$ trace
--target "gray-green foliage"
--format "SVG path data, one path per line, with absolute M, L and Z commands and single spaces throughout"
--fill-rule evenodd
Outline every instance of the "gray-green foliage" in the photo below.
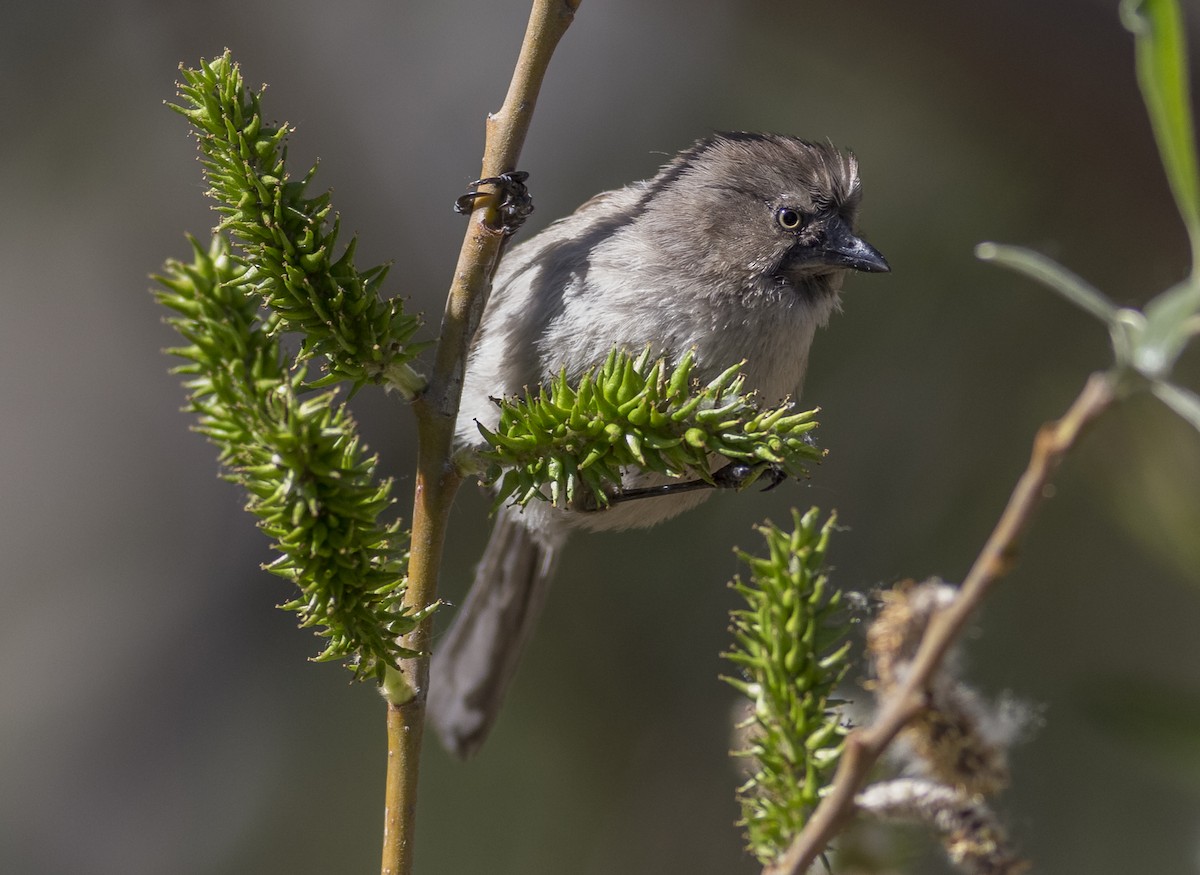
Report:
M 738 728 L 744 743 L 734 754 L 747 760 L 750 777 L 738 790 L 747 847 L 766 865 L 778 858 L 805 824 L 835 770 L 847 730 L 832 694 L 849 667 L 849 624 L 840 591 L 831 588 L 825 570 L 826 550 L 837 520 L 833 514 L 821 525 L 816 507 L 802 516 L 794 509 L 792 531 L 784 531 L 769 522 L 759 528 L 768 548 L 763 558 L 738 550 L 738 555 L 750 568 L 749 582 L 736 578 L 731 585 L 743 598 L 747 607 L 731 612 L 734 646 L 723 656 L 740 669 L 740 676 L 724 678 L 749 700 L 749 714 Z
M 488 481 L 498 482 L 499 502 L 512 498 L 517 504 L 548 498 L 555 504 L 574 502 L 584 489 L 598 508 L 609 504 L 610 490 L 620 483 L 622 468 L 630 466 L 675 477 L 692 477 L 712 482 L 710 454 L 756 466 L 756 475 L 770 465 L 791 478 L 807 475 L 807 464 L 820 460 L 824 454 L 812 444 L 808 433 L 816 427 L 815 411 L 798 411 L 789 403 L 761 410 L 753 394 L 744 392 L 738 364 L 731 367 L 704 386 L 693 381 L 694 357 L 691 351 L 672 369 L 664 359 L 651 360 L 649 349 L 635 357 L 614 348 L 603 365 L 582 375 L 576 383 L 569 382 L 564 371 L 551 385 L 519 399 L 500 399 L 501 417 L 495 432 L 479 426 L 491 449 L 483 453 Z
M 193 240 L 194 258 L 190 264 L 169 260 L 159 281 L 158 300 L 178 314 L 168 320 L 188 344 L 168 351 L 186 360 L 173 371 L 187 376 L 188 409 L 199 417 L 196 428 L 218 446 L 225 478 L 246 488 L 248 507 L 281 556 L 267 568 L 297 584 L 301 593 L 283 607 L 298 612 L 302 626 L 316 627 L 326 641 L 318 660 L 350 660 L 358 677 L 382 678 L 386 666 L 409 653 L 398 645 L 397 637 L 412 630 L 421 617 L 402 608 L 408 537 L 397 522 L 382 524 L 378 517 L 392 505 L 391 480 L 376 481 L 374 456 L 368 455 L 357 434 L 355 424 L 333 391 L 315 392 L 304 387 L 304 369 L 291 369 L 267 320 L 262 320 L 252 272 L 231 255 L 225 238 L 216 234 L 208 251 Z
M 322 356 L 326 375 L 311 385 L 322 386 L 348 379 L 356 388 L 367 382 L 385 382 L 411 396 L 424 382 L 408 365 L 421 347 L 410 342 L 420 320 L 405 313 L 399 299 L 381 300 L 378 292 L 387 272 L 386 265 L 359 271 L 352 262 L 357 240 L 352 237 L 340 256 L 336 256 L 339 221 L 332 215 L 328 192 L 309 198 L 305 193 L 315 174 L 316 164 L 299 180 L 287 173 L 285 139 L 292 129 L 287 125 L 270 126 L 262 116 L 261 95 L 245 88 L 239 68 L 227 53 L 194 69 L 181 69 L 180 105 L 171 105 L 195 127 L 204 170 L 222 220 L 217 228 L 238 243 L 246 269 L 245 283 L 273 311 L 268 332 L 297 332 L 301 339 L 301 357 Z
M 1183 17 L 1175 0 L 1122 0 L 1122 20 L 1135 35 L 1138 79 L 1170 186 L 1192 245 L 1192 271 L 1183 281 L 1153 297 L 1144 308 L 1118 307 L 1106 295 L 1046 256 L 1023 248 L 986 243 L 977 247 L 977 255 L 1021 272 L 1044 284 L 1107 325 L 1111 337 L 1115 361 L 1112 378 L 1124 390 L 1145 387 L 1196 428 L 1200 430 L 1200 394 L 1170 381 L 1176 361 L 1200 329 L 1200 184 L 1187 75 L 1187 57 Z

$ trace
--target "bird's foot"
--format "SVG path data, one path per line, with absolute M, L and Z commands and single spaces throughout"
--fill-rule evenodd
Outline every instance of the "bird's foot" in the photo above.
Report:
M 525 183 L 529 175 L 526 171 L 510 171 L 497 176 L 478 179 L 470 184 L 468 191 L 455 200 L 454 210 L 461 214 L 468 214 L 474 210 L 476 200 L 490 194 L 479 190 L 479 186 L 488 185 L 495 186 L 498 190 L 498 209 L 501 220 L 501 229 L 506 237 L 513 235 L 533 211 L 533 201 Z
M 787 479 L 787 475 L 779 466 L 768 463 L 751 464 L 740 462 L 733 462 L 714 472 L 713 479 L 717 487 L 722 488 L 745 489 L 762 478 L 766 483 L 761 492 L 771 491 Z
M 778 466 L 767 463 L 750 464 L 741 462 L 732 462 L 712 473 L 711 481 L 700 479 L 673 482 L 655 486 L 624 489 L 608 496 L 609 506 L 627 501 L 673 495 L 710 488 L 743 490 L 762 478 L 767 482 L 762 491 L 770 491 L 787 479 L 787 475 Z M 588 510 L 603 510 L 599 505 L 584 508 Z

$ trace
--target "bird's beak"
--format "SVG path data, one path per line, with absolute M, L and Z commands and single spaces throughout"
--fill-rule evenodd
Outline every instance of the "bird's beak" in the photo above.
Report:
M 867 272 L 890 272 L 890 266 L 881 253 L 863 239 L 855 235 L 846 223 L 836 217 L 829 220 L 826 226 L 824 243 L 819 246 L 821 261 L 827 265 Z

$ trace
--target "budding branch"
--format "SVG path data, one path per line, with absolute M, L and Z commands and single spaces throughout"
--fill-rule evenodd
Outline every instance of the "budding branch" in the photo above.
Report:
M 408 587 L 404 604 L 418 611 L 434 603 L 448 514 L 462 477 L 452 460 L 452 442 L 467 352 L 486 299 L 504 240 L 494 194 L 477 199 L 451 284 L 428 390 L 414 402 L 419 442 Z M 404 644 L 424 655 L 398 666 L 402 680 L 384 688 L 398 692 L 387 704 L 388 751 L 382 871 L 384 875 L 411 875 L 413 868 L 413 843 L 419 757 L 425 713 L 430 622 L 427 618 Z M 572 21 L 581 0 L 535 0 L 507 96 L 500 110 L 488 118 L 481 177 L 493 177 L 515 169 L 532 117 L 534 106 L 554 49 Z
M 854 813 L 854 798 L 865 783 L 869 771 L 895 737 L 925 707 L 925 694 L 932 676 L 993 585 L 1015 564 L 1019 542 L 1046 495 L 1046 487 L 1069 450 L 1074 446 L 1084 429 L 1114 402 L 1116 394 L 1111 374 L 1094 373 L 1062 419 L 1043 425 L 1036 436 L 1029 464 L 1017 483 L 1000 518 L 952 601 L 930 619 L 905 682 L 884 702 L 874 721 L 847 736 L 846 748 L 829 791 L 785 854 L 774 864 L 765 869 L 763 875 L 803 875 Z

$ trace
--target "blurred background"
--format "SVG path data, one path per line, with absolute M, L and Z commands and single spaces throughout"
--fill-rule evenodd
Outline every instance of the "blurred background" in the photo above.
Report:
M 892 275 L 850 278 L 842 313 L 818 339 L 804 399 L 824 409 L 819 439 L 832 453 L 808 484 L 719 498 L 656 531 L 580 538 L 569 547 L 555 593 L 494 737 L 476 761 L 459 765 L 430 743 L 422 777 L 418 860 L 423 873 L 755 873 L 759 868 L 741 852 L 728 751 L 733 693 L 720 682 L 735 545 L 757 549 L 754 522 L 816 503 L 847 525 L 830 550 L 840 586 L 863 591 L 907 577 L 961 578 L 1000 511 L 1040 423 L 1063 412 L 1090 372 L 1110 362 L 1104 329 L 1046 291 L 972 258 L 973 244 L 988 239 L 1031 246 L 1060 260 L 1122 303 L 1140 304 L 1188 271 L 1185 237 L 1168 194 L 1132 74 L 1132 44 L 1110 0 L 926 0 L 921 3 L 745 0 L 587 1 L 554 59 L 523 158 L 537 203 L 528 234 L 599 191 L 652 175 L 666 157 L 714 129 L 772 130 L 828 140 L 858 153 L 864 179 L 863 232 L 893 263 Z M 371 872 L 378 866 L 385 748 L 382 702 L 337 666 L 307 664 L 318 642 L 274 606 L 290 596 L 283 583 L 258 569 L 271 555 L 234 489 L 216 479 L 215 455 L 179 411 L 184 396 L 160 349 L 175 341 L 147 291 L 151 273 L 214 223 L 185 123 L 167 109 L 178 67 L 232 48 L 250 83 L 268 82 L 267 115 L 293 123 L 292 170 L 316 160 L 347 228 L 361 232 L 360 265 L 395 260 L 388 287 L 437 322 L 464 225 L 449 207 L 479 171 L 485 113 L 501 103 L 529 9 L 525 0 L 410 2 L 76 2 L 6 3 L 0 43 L 0 190 L 4 191 L 0 393 L 0 597 L 0 872 L 19 873 Z M 994 594 L 965 653 L 972 675 L 989 695 L 1008 691 L 1040 712 L 1042 725 L 1014 752 L 1014 786 L 997 804 L 1039 871 L 1066 873 L 1196 872 L 1200 855 L 1200 437 L 1155 403 L 1136 397 L 1107 416 L 1066 464 L 1011 576 Z M 414 438 L 403 402 L 368 389 L 353 407 L 408 513 Z M 457 507 L 445 571 L 447 598 L 461 595 L 487 534 L 487 500 L 468 489 Z M 944 871 L 913 833 L 898 841 L 900 871 Z M 1182 360 L 1179 382 L 1200 386 L 1196 354 Z

